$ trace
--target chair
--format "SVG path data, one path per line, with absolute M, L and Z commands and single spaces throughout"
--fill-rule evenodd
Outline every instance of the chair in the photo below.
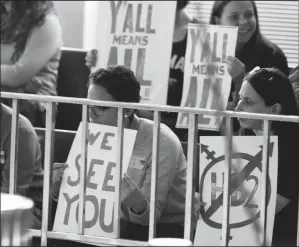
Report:
M 195 192 L 199 192 L 199 151 L 200 145 L 201 144 L 197 143 L 197 153 L 195 153 L 195 158 L 196 162 L 194 162 L 193 171 L 193 184 L 195 187 Z M 187 154 L 188 152 L 188 143 L 186 142 L 181 142 L 184 154 L 185 154 L 186 158 L 188 158 Z
M 61 163 L 66 162 L 72 145 L 73 141 L 75 137 L 76 133 L 75 131 L 55 130 L 54 134 L 53 153 L 53 162 L 56 162 Z M 44 140 L 45 134 L 45 129 L 43 128 L 35 128 L 35 130 L 38 136 Z M 42 151 L 43 155 L 44 153 L 44 145 L 41 145 Z
M 57 87 L 58 96 L 69 97 L 86 98 L 87 94 L 87 85 L 90 72 L 89 68 L 85 64 L 85 57 L 88 51 L 79 49 L 67 48 L 63 48 L 61 56 L 60 64 L 58 72 L 58 76 Z M 58 105 L 58 111 L 56 119 L 56 129 L 77 130 L 82 117 L 82 106 L 75 104 L 67 104 L 63 103 Z

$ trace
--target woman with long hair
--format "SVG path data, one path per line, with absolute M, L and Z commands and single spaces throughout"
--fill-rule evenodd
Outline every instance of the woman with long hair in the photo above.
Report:
M 1 1 L 1 90 L 11 92 L 26 93 L 42 95 L 57 95 L 56 86 L 57 77 L 60 58 L 61 53 L 60 48 L 62 45 L 62 38 L 61 27 L 53 5 L 52 1 Z M 19 105 L 21 113 L 27 117 L 35 126 L 44 126 L 45 114 L 45 106 L 43 102 L 34 102 L 21 100 Z
M 286 245 L 295 246 L 296 244 L 298 209 L 299 168 L 298 156 L 299 138 L 299 124 L 297 123 L 275 121 L 270 124 L 270 134 L 278 137 L 278 176 L 276 208 L 276 213 L 274 225 L 273 238 L 272 245 Z M 237 111 L 254 113 L 271 114 L 292 115 L 299 116 L 294 93 L 290 80 L 284 73 L 275 68 L 262 68 L 253 71 L 246 76 L 243 82 L 240 92 L 240 97 L 236 110 Z M 239 119 L 241 127 L 239 135 L 263 135 L 263 123 L 261 120 L 247 119 Z
M 227 57 L 228 71 L 232 78 L 233 82 L 232 86 L 234 91 L 239 92 L 245 74 L 257 66 L 262 67 L 276 67 L 288 76 L 289 70 L 286 56 L 279 47 L 264 36 L 261 32 L 257 7 L 255 1 L 215 1 L 211 13 L 209 23 L 217 25 L 238 26 L 238 33 L 236 51 L 235 57 Z M 236 96 L 235 101 L 236 103 L 237 98 Z

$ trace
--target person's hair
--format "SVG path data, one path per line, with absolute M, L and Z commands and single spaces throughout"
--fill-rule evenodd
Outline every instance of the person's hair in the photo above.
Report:
M 107 90 L 108 93 L 112 95 L 115 100 L 121 102 L 131 102 L 138 103 L 140 100 L 140 83 L 135 76 L 133 72 L 128 68 L 124 66 L 120 65 L 114 65 L 112 66 L 108 66 L 106 69 L 100 68 L 90 75 L 89 82 L 103 87 Z
M 31 32 L 35 27 L 40 26 L 44 23 L 45 17 L 47 14 L 52 12 L 55 13 L 53 3 L 52 1 L 9 1 L 11 6 L 11 10 L 7 12 L 5 8 L 5 2 L 9 2 L 7 1 L 1 1 L 1 43 L 15 43 L 15 49 L 16 51 L 12 59 L 12 60 L 16 60 L 20 54 L 25 49 L 27 39 Z
M 271 41 L 269 40 L 264 36 L 262 34 L 260 29 L 259 16 L 257 8 L 255 1 L 250 1 L 252 5 L 254 13 L 256 20 L 256 30 L 255 32 L 250 39 L 244 46 L 241 51 L 239 55 L 235 56 L 242 61 L 245 65 L 247 71 L 251 70 L 253 68 L 257 65 L 259 57 L 260 51 L 260 50 L 264 49 L 264 46 L 271 47 L 274 49 L 276 49 L 273 45 Z M 214 1 L 213 7 L 212 8 L 210 17 L 209 24 L 213 24 L 216 25 L 216 22 L 215 17 L 221 18 L 224 9 L 226 5 L 233 1 L 227 1 L 223 0 L 225 1 Z
M 225 1 L 214 1 L 214 3 L 211 12 L 209 24 L 216 24 L 215 17 L 221 18 L 223 11 L 226 5 L 233 1 L 227 1 L 223 0 Z M 260 34 L 260 29 L 258 13 L 257 8 L 255 1 L 250 1 L 253 7 L 254 13 L 256 20 L 256 31 L 254 35 L 253 35 L 251 39 L 255 39 L 254 36 L 259 36 Z
M 280 114 L 285 115 L 294 115 L 299 116 L 294 92 L 290 81 L 288 77 L 282 72 L 276 68 L 260 68 L 252 71 L 245 76 L 244 81 L 247 81 L 253 88 L 263 99 L 266 105 L 267 106 L 271 106 L 277 103 L 281 105 L 281 110 Z M 277 121 L 272 124 L 273 130 L 276 135 L 285 128 L 289 128 L 289 126 L 295 126 L 291 123 Z M 298 123 L 296 127 L 299 128 Z
M 177 3 L 176 11 L 180 11 L 184 9 L 189 3 L 191 1 L 182 0 L 178 0 L 176 1 Z

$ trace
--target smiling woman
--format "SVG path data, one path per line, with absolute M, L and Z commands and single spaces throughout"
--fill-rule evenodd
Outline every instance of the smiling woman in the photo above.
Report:
M 243 79 L 246 73 L 250 71 L 256 66 L 263 67 L 273 67 L 277 68 L 287 75 L 289 74 L 288 63 L 285 55 L 279 47 L 261 34 L 259 20 L 258 12 L 255 1 L 215 1 L 210 16 L 210 24 L 235 26 L 239 27 L 236 51 L 236 56 L 228 58 L 228 71 L 231 76 L 233 81 L 232 90 L 238 93 L 241 87 Z M 237 103 L 237 94 L 233 102 Z

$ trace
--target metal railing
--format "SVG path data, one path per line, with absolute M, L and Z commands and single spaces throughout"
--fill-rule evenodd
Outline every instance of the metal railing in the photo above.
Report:
M 17 125 L 18 121 L 18 99 L 46 102 L 45 156 L 44 165 L 43 205 L 42 224 L 41 230 L 31 230 L 32 236 L 41 237 L 41 245 L 46 247 L 48 238 L 60 239 L 93 243 L 98 244 L 137 246 L 148 246 L 147 242 L 135 241 L 119 239 L 119 227 L 120 219 L 119 215 L 120 201 L 119 195 L 120 190 L 122 153 L 124 128 L 123 121 L 123 110 L 126 108 L 154 111 L 153 152 L 152 167 L 150 208 L 149 239 L 155 238 L 155 208 L 157 169 L 157 164 L 159 152 L 160 111 L 185 113 L 189 114 L 188 142 L 186 192 L 185 223 L 184 238 L 190 240 L 191 238 L 191 224 L 192 206 L 194 197 L 193 180 L 193 167 L 195 160 L 194 155 L 196 151 L 197 137 L 197 115 L 222 116 L 226 118 L 226 152 L 225 156 L 226 170 L 224 183 L 222 237 L 222 246 L 228 246 L 228 232 L 230 205 L 229 184 L 229 176 L 231 168 L 232 140 L 232 131 L 231 118 L 234 117 L 264 120 L 263 151 L 262 176 L 262 197 L 261 216 L 262 226 L 260 230 L 263 245 L 267 245 L 266 237 L 267 225 L 267 213 L 266 198 L 267 186 L 266 179 L 268 175 L 268 155 L 267 157 L 269 142 L 269 121 L 278 121 L 299 123 L 299 116 L 270 115 L 228 111 L 209 110 L 205 109 L 182 107 L 147 105 L 136 103 L 127 103 L 100 101 L 96 101 L 87 99 L 63 97 L 45 96 L 1 92 L 1 97 L 6 98 L 11 98 L 13 102 L 12 106 L 13 110 L 12 121 L 10 169 L 10 180 L 9 193 L 14 195 L 16 186 L 17 145 L 18 131 Z M 80 234 L 74 234 L 59 232 L 48 231 L 49 208 L 49 204 L 51 196 L 52 166 L 52 162 L 51 155 L 52 151 L 53 125 L 53 103 L 81 104 L 83 108 L 82 115 L 82 136 L 85 141 L 81 148 L 83 164 L 80 169 L 81 174 L 86 174 L 87 156 L 87 110 L 88 105 L 112 107 L 118 108 L 118 114 L 117 131 L 118 135 L 117 148 L 117 170 L 116 175 L 117 179 L 116 190 L 116 208 L 114 218 L 114 222 L 115 226 L 114 231 L 116 238 L 109 238 L 84 235 L 83 218 L 84 220 L 84 204 L 85 186 L 80 186 L 79 205 L 79 230 Z M 81 176 L 80 183 L 84 185 L 86 182 L 85 176 Z M 299 244 L 299 225 L 298 223 L 297 244 Z

